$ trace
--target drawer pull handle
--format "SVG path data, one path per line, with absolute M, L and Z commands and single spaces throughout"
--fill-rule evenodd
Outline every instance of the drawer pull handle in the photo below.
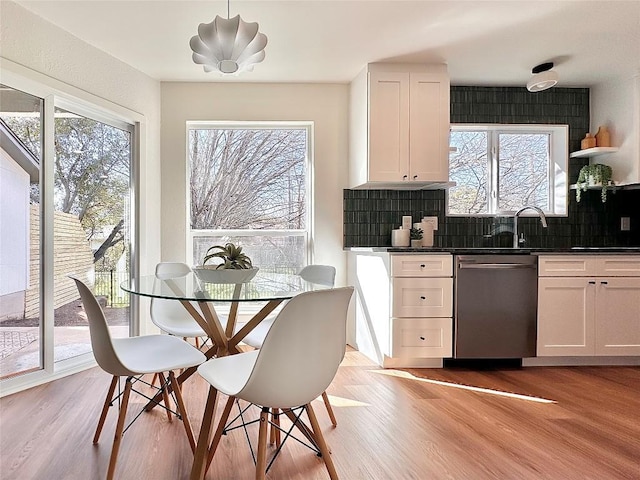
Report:
M 596 282 L 594 281 L 590 281 L 587 283 L 592 284 L 594 284 L 595 286 Z
M 423 300 L 426 300 L 426 297 L 424 296 L 419 297 Z
M 421 268 L 425 268 L 427 266 L 425 264 L 421 264 L 420 266 Z
M 425 338 L 424 336 L 420 336 L 420 338 L 419 336 L 420 340 L 423 340 L 424 342 Z
M 609 283 L 606 281 L 601 281 L 601 283 L 600 281 L 601 285 L 606 285 Z

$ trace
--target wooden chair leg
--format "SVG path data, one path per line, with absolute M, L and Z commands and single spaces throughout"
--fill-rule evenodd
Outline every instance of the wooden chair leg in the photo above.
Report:
M 195 441 L 191 426 L 182 395 L 181 388 L 176 379 L 175 375 L 173 371 L 169 371 L 169 380 L 176 398 L 178 410 L 182 418 L 182 420 L 187 436 L 191 449 L 194 454 L 196 449 Z
M 199 337 L 195 337 L 195 344 L 196 348 L 200 349 L 200 346 Z
M 234 403 L 237 397 L 229 397 L 223 411 L 217 427 L 214 434 L 209 450 L 205 472 L 208 471 L 210 465 L 213 459 L 218 446 L 227 421 Z
M 217 399 L 217 390 L 210 386 L 198 439 L 194 461 L 190 477 L 190 480 L 203 480 L 206 473 L 206 464 L 209 446 L 209 438 L 214 418 Z
M 317 418 L 310 403 L 304 406 L 305 407 L 316 441 L 331 480 L 338 480 L 338 476 L 331 458 L 330 452 L 325 441 L 321 430 L 318 423 Z
M 156 381 L 158 378 L 158 373 L 154 373 L 153 376 L 151 383 L 152 386 L 154 386 L 156 382 Z
M 333 427 L 337 427 L 337 421 L 335 416 L 326 391 L 322 393 L 322 398 L 324 402 L 327 411 L 333 426 Z
M 271 415 L 272 421 L 272 425 L 270 425 L 270 444 L 276 444 L 276 447 L 279 447 L 281 443 L 281 433 L 279 429 L 280 425 L 279 418 L 279 408 L 272 408 Z
M 123 394 L 114 439 L 109 464 L 107 475 L 107 480 L 113 480 L 120 445 L 123 434 L 124 427 L 128 403 L 132 385 L 130 376 L 126 381 L 125 388 Z
M 165 376 L 162 372 L 158 372 L 159 379 L 160 377 L 163 400 L 166 408 L 166 412 L 169 423 L 172 421 L 172 416 L 170 410 L 171 406 L 170 404 L 169 397 L 168 388 Z
M 93 444 L 97 444 L 108 412 L 108 410 L 111 404 L 118 379 L 118 376 L 113 376 L 108 392 L 106 396 L 104 404 L 94 436 L 93 440 Z
M 269 409 L 267 407 L 263 407 L 261 412 L 260 419 L 258 446 L 256 466 L 256 480 L 264 480 L 266 476 L 266 464 L 267 442 L 267 429 L 269 413 Z

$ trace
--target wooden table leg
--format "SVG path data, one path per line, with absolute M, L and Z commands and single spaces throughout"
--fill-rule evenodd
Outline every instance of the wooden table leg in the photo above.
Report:
M 214 421 L 215 412 L 217 401 L 217 395 L 218 391 L 214 388 L 210 386 L 201 426 L 197 444 L 191 473 L 190 480 L 203 480 L 206 473 L 207 462 L 209 447 L 209 439 Z

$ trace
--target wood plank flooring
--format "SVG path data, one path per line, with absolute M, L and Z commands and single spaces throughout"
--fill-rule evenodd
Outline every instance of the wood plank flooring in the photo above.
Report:
M 478 370 L 456 368 L 385 370 L 375 367 L 356 351 L 349 351 L 329 391 L 339 425 L 333 429 L 320 399 L 314 406 L 341 480 L 508 479 L 528 480 L 555 479 L 597 480 L 640 479 L 640 367 L 534 367 L 522 369 Z M 21 480 L 102 479 L 106 475 L 117 409 L 111 408 L 99 445 L 93 446 L 91 441 L 110 376 L 97 368 L 0 399 L 0 479 Z M 188 480 L 192 457 L 180 420 L 169 421 L 161 410 L 144 413 L 124 436 L 116 472 L 118 479 Z M 253 465 L 243 432 L 239 429 L 224 436 L 206 479 L 253 479 Z M 295 442 L 288 442 L 267 476 L 271 479 L 328 480 L 322 461 L 309 450 Z M 184 394 L 194 430 L 198 432 L 208 385 L 196 375 L 185 385 Z M 141 397 L 132 396 L 131 408 L 143 406 Z M 252 439 L 257 441 L 257 428 L 252 428 Z

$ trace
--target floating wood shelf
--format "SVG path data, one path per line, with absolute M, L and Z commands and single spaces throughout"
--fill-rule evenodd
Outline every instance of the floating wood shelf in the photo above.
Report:
M 570 158 L 584 158 L 598 156 L 617 152 L 619 149 L 616 147 L 594 147 L 589 149 L 581 150 L 577 151 L 570 154 Z

